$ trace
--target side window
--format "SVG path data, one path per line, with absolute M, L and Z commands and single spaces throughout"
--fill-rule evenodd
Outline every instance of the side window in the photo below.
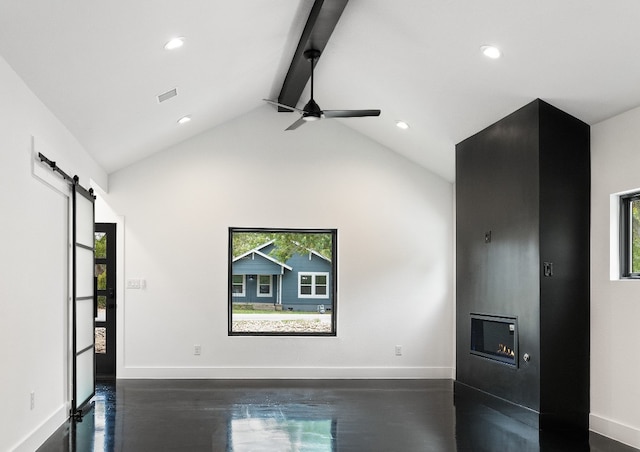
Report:
M 621 202 L 620 209 L 621 216 L 620 221 L 620 261 L 621 277 L 626 278 L 640 278 L 640 193 L 638 192 L 620 197 Z

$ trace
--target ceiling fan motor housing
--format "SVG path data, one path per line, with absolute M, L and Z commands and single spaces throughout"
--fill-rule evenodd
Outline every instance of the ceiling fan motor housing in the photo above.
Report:
M 323 111 L 314 100 L 314 71 L 315 63 L 320 56 L 321 52 L 316 49 L 308 49 L 304 51 L 304 57 L 310 61 L 310 74 L 311 78 L 310 89 L 311 98 L 302 110 L 296 107 L 289 106 L 281 103 L 265 99 L 265 101 L 283 108 L 301 113 L 301 117 L 285 130 L 294 130 L 306 122 L 315 121 L 324 118 L 346 118 L 355 117 L 376 116 L 380 116 L 380 110 L 329 110 Z
M 303 117 L 308 120 L 320 119 L 322 116 L 322 111 L 317 103 L 312 99 L 304 106 L 303 111 L 304 109 Z

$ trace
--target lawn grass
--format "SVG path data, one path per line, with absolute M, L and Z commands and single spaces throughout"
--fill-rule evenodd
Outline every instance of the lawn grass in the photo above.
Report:
M 232 306 L 232 313 L 241 314 L 319 314 L 319 312 L 313 311 L 300 311 L 284 309 L 272 309 L 275 307 L 272 305 L 265 306 L 271 309 L 261 309 L 250 304 L 244 304 L 234 303 Z M 327 310 L 326 314 L 330 314 L 330 310 Z

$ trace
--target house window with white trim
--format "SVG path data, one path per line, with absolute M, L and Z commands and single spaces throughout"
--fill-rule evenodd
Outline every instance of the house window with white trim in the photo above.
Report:
M 272 297 L 272 275 L 258 275 L 257 296 L 260 297 Z
M 298 296 L 301 298 L 328 298 L 328 292 L 327 288 L 328 284 L 329 273 L 325 272 L 311 272 L 303 273 L 299 273 L 298 286 Z
M 232 293 L 234 297 L 245 297 L 245 286 L 246 288 L 245 279 L 245 275 L 232 275 Z

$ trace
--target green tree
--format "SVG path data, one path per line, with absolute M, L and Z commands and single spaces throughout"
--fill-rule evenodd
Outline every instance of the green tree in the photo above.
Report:
M 232 254 L 234 258 L 243 254 L 274 239 L 274 233 L 250 232 L 232 232 Z
M 636 200 L 631 203 L 632 215 L 631 227 L 632 235 L 632 267 L 631 271 L 634 273 L 640 272 L 640 200 Z
M 95 244 L 95 258 L 106 258 L 106 245 L 107 237 L 106 233 L 96 233 Z
M 94 254 L 96 258 L 106 258 L 106 254 L 107 236 L 105 233 L 95 233 L 94 250 Z M 95 267 L 95 272 L 97 279 L 97 286 L 99 290 L 106 290 L 106 276 L 107 276 L 105 264 L 97 264 Z M 99 307 L 104 307 L 100 305 L 104 303 L 103 297 L 99 297 Z
M 232 232 L 232 254 L 234 258 L 270 241 L 274 240 L 274 247 L 270 254 L 275 259 L 281 262 L 286 262 L 289 258 L 295 254 L 304 254 L 314 251 L 331 260 L 332 258 L 332 233 L 300 232 L 270 232 Z

